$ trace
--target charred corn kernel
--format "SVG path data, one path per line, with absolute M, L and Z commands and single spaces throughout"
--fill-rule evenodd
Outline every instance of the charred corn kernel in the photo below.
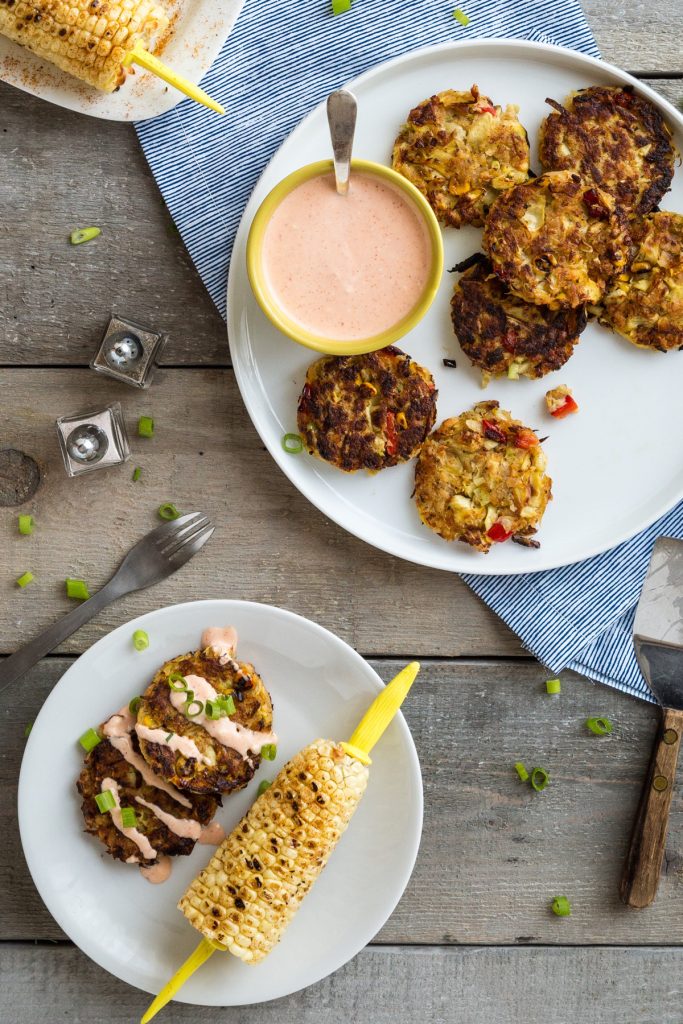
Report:
M 219 847 L 209 863 L 185 892 L 178 905 L 191 924 L 206 938 L 220 943 L 246 963 L 258 963 L 275 947 L 303 899 L 323 869 L 364 794 L 368 778 L 368 768 L 346 753 L 341 745 L 322 738 L 298 753 L 279 773 L 269 788 L 261 794 L 230 836 Z
M 163 5 L 155 0 L 119 0 L 115 4 L 98 0 L 0 0 L 0 33 L 25 46 L 40 57 L 85 82 L 107 92 L 112 92 L 124 82 L 126 75 L 122 60 L 138 44 L 151 51 L 169 26 L 169 17 Z
M 450 190 L 453 194 L 458 195 L 462 195 L 466 194 L 470 191 L 471 187 L 471 183 L 467 181 L 460 183 L 452 183 Z
M 361 386 L 368 391 L 372 395 L 377 395 L 377 389 L 375 385 L 368 381 L 364 381 Z
M 402 411 L 397 414 L 396 419 L 396 423 L 403 429 L 407 429 L 407 420 L 405 415 Z

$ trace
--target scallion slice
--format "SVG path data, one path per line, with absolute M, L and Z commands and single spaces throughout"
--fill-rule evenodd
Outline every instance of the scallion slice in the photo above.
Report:
M 173 672 L 168 676 L 168 684 L 170 689 L 176 692 L 179 692 L 187 690 L 187 683 L 185 678 L 181 673 Z
M 561 917 L 571 915 L 571 906 L 570 902 L 566 896 L 557 896 L 552 899 L 551 908 L 554 914 Z
M 174 735 L 174 734 L 173 730 L 166 735 L 165 740 L 167 743 L 171 740 Z
M 26 726 L 24 730 L 24 737 L 27 738 L 29 737 L 33 727 L 34 722 L 29 722 Z
M 16 579 L 16 583 L 19 587 L 23 589 L 33 581 L 34 575 L 29 571 L 27 571 L 18 578 Z
M 133 482 L 137 482 L 141 478 L 142 472 L 141 467 L 135 467 L 133 472 L 132 477 Z
M 136 828 L 138 823 L 137 820 L 137 816 L 135 810 L 131 807 L 123 807 L 121 810 L 122 828 Z
M 224 716 L 225 713 L 216 702 L 210 700 L 206 700 L 204 708 L 205 715 L 210 720 L 217 720 Z
M 100 743 L 102 738 L 96 730 L 92 728 L 90 728 L 79 737 L 79 742 L 80 744 L 86 752 L 90 752 L 96 746 Z
M 164 502 L 157 510 L 160 518 L 166 521 L 171 521 L 179 518 L 181 514 L 173 503 L 169 502 Z
M 138 651 L 143 651 L 149 647 L 149 635 L 143 630 L 135 630 L 133 636 L 133 644 L 137 652 Z
M 515 762 L 514 766 L 519 778 L 522 782 L 526 782 L 529 778 L 529 774 L 522 762 Z
M 98 794 L 95 795 L 95 801 L 100 812 L 103 813 L 107 813 L 116 807 L 116 801 L 113 793 L 111 790 L 107 789 Z
M 202 701 L 195 699 L 191 699 L 187 704 L 185 708 L 185 715 L 189 718 L 194 718 L 200 716 L 204 710 L 204 704 Z
M 469 17 L 460 9 L 456 8 L 453 12 L 453 16 L 463 27 L 467 27 L 470 21 Z
M 531 772 L 530 779 L 531 786 L 535 791 L 540 792 L 545 789 L 549 782 L 549 774 L 543 767 L 534 767 Z
M 90 594 L 86 583 L 82 580 L 67 578 L 65 581 L 67 597 L 79 600 L 86 600 L 90 598 Z
M 216 703 L 223 714 L 229 716 L 235 713 L 235 706 L 233 698 L 231 695 L 219 695 L 216 699 Z
M 299 434 L 291 433 L 286 433 L 281 440 L 282 447 L 285 452 L 289 454 L 298 454 L 302 452 L 304 447 L 302 438 Z
M 101 234 L 101 228 L 93 226 L 82 229 L 74 229 L 69 236 L 71 245 L 78 245 L 92 240 Z
M 270 781 L 263 779 L 259 784 L 257 792 L 258 796 L 262 795 L 272 784 Z
M 34 526 L 34 521 L 32 515 L 19 515 L 18 520 L 18 529 L 20 534 L 26 536 L 32 534 Z
M 146 416 L 140 416 L 138 420 L 138 435 L 142 437 L 150 438 L 154 436 L 154 421 L 152 417 Z
M 349 11 L 352 6 L 351 0 L 331 0 L 332 12 L 333 15 L 337 15 Z
M 557 679 L 546 680 L 546 690 L 547 694 L 559 694 L 561 691 L 561 683 L 560 679 L 556 678 Z
M 593 734 L 601 736 L 609 734 L 612 732 L 613 728 L 611 721 L 607 718 L 603 717 L 589 717 L 586 722 L 587 727 Z
M 262 758 L 266 760 L 273 761 L 277 754 L 277 746 L 274 744 L 267 744 L 262 746 L 260 752 Z
M 128 707 L 131 714 L 136 715 L 139 709 L 142 700 L 141 696 L 136 696 L 130 700 Z

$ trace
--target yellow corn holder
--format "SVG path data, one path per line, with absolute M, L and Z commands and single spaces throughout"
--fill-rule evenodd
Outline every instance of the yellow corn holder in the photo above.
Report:
M 348 741 L 340 744 L 346 754 L 364 765 L 372 764 L 368 753 L 378 741 L 400 708 L 419 671 L 419 663 L 413 661 L 394 677 L 373 701 Z M 175 995 L 194 972 L 217 950 L 226 951 L 226 945 L 204 937 L 195 950 L 164 987 L 154 1000 L 141 1020 L 141 1024 L 147 1024 Z M 265 796 L 271 791 L 267 790 Z
M 133 63 L 149 71 L 181 92 L 188 97 L 216 112 L 221 114 L 225 114 L 225 109 L 202 89 L 175 71 L 140 45 L 136 45 L 123 59 L 122 63 L 125 68 Z

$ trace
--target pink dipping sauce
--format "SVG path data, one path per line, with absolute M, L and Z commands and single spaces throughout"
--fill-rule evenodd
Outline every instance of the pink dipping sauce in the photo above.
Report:
M 411 311 L 423 293 L 431 268 L 432 250 L 427 227 L 414 203 L 397 187 L 379 176 L 357 172 L 351 174 L 349 195 L 337 195 L 333 174 L 320 175 L 301 183 L 286 196 L 272 214 L 263 239 L 263 269 L 274 298 L 289 317 L 314 334 L 334 340 L 351 341 L 371 337 L 393 326 Z

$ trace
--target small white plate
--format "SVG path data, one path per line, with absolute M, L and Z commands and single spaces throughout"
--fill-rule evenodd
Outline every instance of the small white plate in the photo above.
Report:
M 512 543 L 496 545 L 486 556 L 462 544 L 445 542 L 421 523 L 413 500 L 414 462 L 369 475 L 343 473 L 307 455 L 292 456 L 282 451 L 281 437 L 296 428 L 297 398 L 314 355 L 277 332 L 262 313 L 251 293 L 246 272 L 246 237 L 256 209 L 273 186 L 295 168 L 330 155 L 324 105 L 317 108 L 287 139 L 260 179 L 244 215 L 233 252 L 228 289 L 228 332 L 233 363 L 243 399 L 259 434 L 278 465 L 300 491 L 329 518 L 368 543 L 410 561 L 447 570 L 495 575 L 524 573 L 566 565 L 608 549 L 648 526 L 683 497 L 683 450 L 677 442 L 683 435 L 683 354 L 646 352 L 593 323 L 586 329 L 574 355 L 562 370 L 537 381 L 494 381 L 482 392 L 479 372 L 472 367 L 455 340 L 448 311 L 454 278 L 446 272 L 438 295 L 424 320 L 397 344 L 433 372 L 439 390 L 437 424 L 484 399 L 496 399 L 516 417 L 549 438 L 545 445 L 554 496 L 538 534 L 542 549 L 535 552 Z M 671 104 L 631 76 L 600 61 L 560 47 L 509 40 L 483 41 L 443 45 L 421 50 L 379 66 L 349 84 L 360 101 L 354 155 L 388 164 L 394 139 L 410 108 L 431 94 L 448 88 L 465 89 L 475 83 L 498 104 L 517 103 L 531 142 L 532 164 L 537 171 L 538 126 L 549 111 L 545 97 L 563 100 L 571 90 L 594 84 L 630 84 L 660 108 L 673 130 L 679 150 L 683 150 L 683 116 Z M 444 230 L 445 267 L 451 267 L 481 248 L 480 229 Z M 561 383 L 571 386 L 580 407 L 580 413 L 558 423 L 545 412 L 544 393 Z M 672 190 L 663 198 L 662 208 L 683 211 L 683 170 L 677 165 Z M 443 357 L 457 358 L 457 370 L 443 368 Z
M 383 684 L 371 667 L 347 644 L 317 624 L 275 607 L 238 601 L 212 600 L 168 607 L 143 616 L 105 636 L 75 662 L 50 694 L 34 725 L 25 750 L 19 784 L 19 822 L 24 853 L 37 890 L 60 927 L 95 962 L 124 981 L 151 993 L 158 991 L 197 944 L 200 937 L 175 906 L 184 889 L 209 860 L 211 849 L 199 845 L 190 857 L 175 858 L 172 875 L 164 885 L 147 884 L 138 871 L 105 855 L 95 839 L 85 835 L 75 783 L 83 760 L 77 738 L 143 691 L 160 665 L 177 654 L 197 648 L 202 630 L 209 625 L 235 625 L 239 635 L 238 658 L 255 663 L 273 697 L 279 745 L 275 763 L 265 762 L 246 790 L 225 799 L 217 818 L 229 832 L 252 803 L 260 780 L 273 777 L 286 760 L 319 736 L 345 740 Z M 383 926 L 403 893 L 416 859 L 422 824 L 422 784 L 416 750 L 405 720 L 399 714 L 375 749 L 367 793 L 327 867 L 273 953 L 258 966 L 248 966 L 228 954 L 213 957 L 184 987 L 178 999 L 191 1004 L 225 1006 L 263 1002 L 290 994 L 327 976 L 359 952 Z M 132 631 L 142 628 L 150 635 L 150 647 L 140 654 L 132 648 Z M 413 692 L 419 700 L 419 678 Z
M 123 87 L 113 93 L 100 92 L 48 63 L 25 48 L 0 35 L 0 80 L 57 105 L 104 119 L 130 121 L 151 118 L 172 108 L 184 98 L 182 94 L 153 75 L 136 66 L 134 75 L 129 75 Z M 199 82 L 210 67 L 226 40 L 242 8 L 244 0 L 165 0 L 165 6 L 171 16 L 172 30 L 160 56 L 176 71 L 195 83 Z

